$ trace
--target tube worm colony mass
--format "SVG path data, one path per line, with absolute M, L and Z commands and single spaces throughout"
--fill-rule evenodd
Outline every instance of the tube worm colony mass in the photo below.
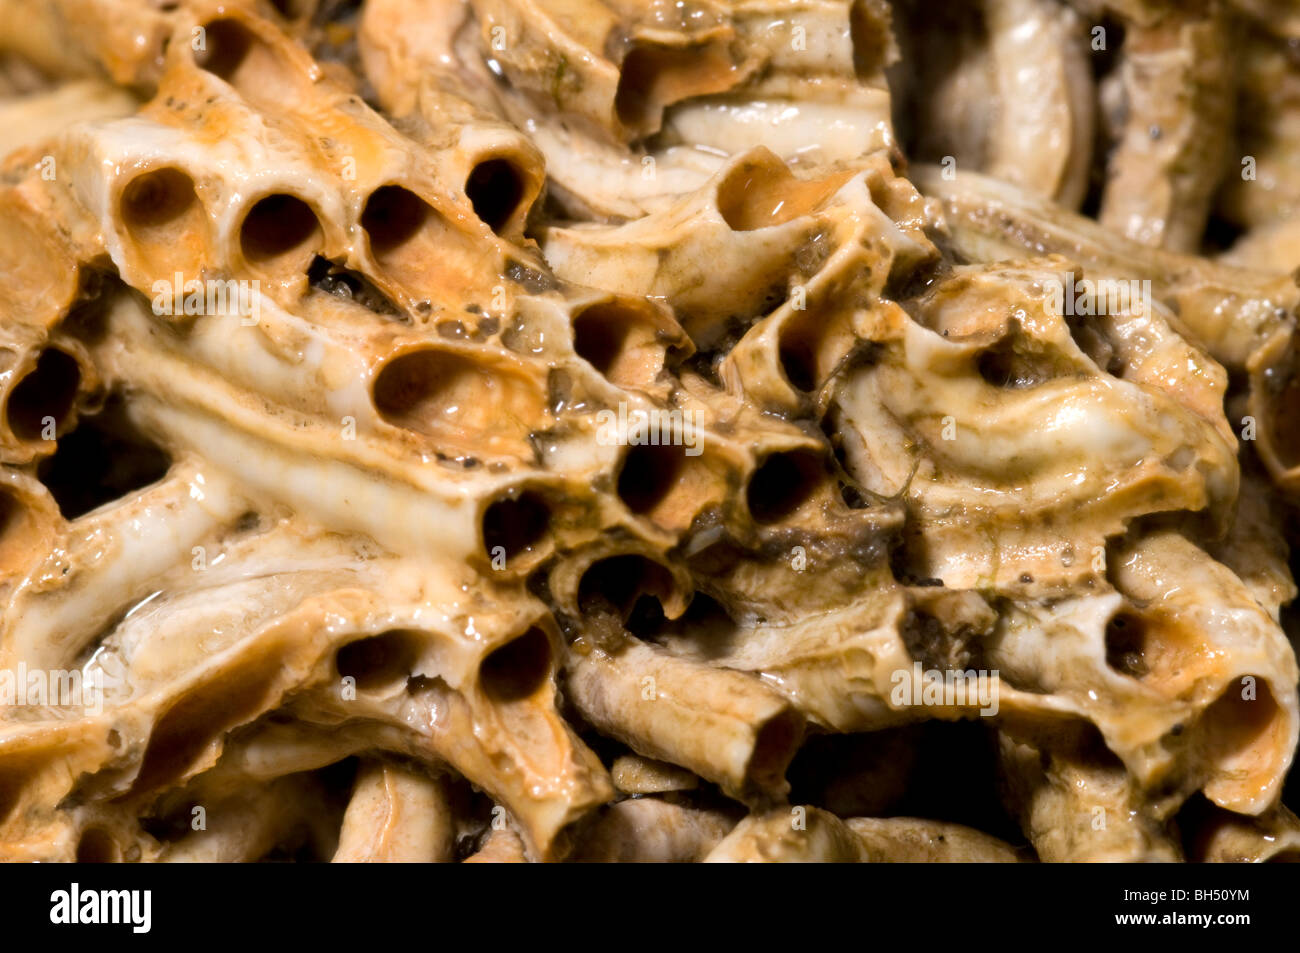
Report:
M 1293 856 L 1300 835 L 1283 792 L 1300 725 L 1287 605 L 1297 593 L 1287 561 L 1300 476 L 1295 330 L 1300 254 L 1300 18 L 1285 2 L 750 0 L 276 0 L 0 0 L 0 526 L 0 673 L 24 672 L 22 699 L 0 675 L 0 858 L 16 861 L 982 860 L 1260 860 Z

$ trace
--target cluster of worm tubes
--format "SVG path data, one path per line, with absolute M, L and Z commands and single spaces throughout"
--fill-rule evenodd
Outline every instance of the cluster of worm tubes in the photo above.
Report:
M 1300 28 L 1262 0 L 1195 5 L 1004 0 L 942 6 L 878 0 L 676 4 L 493 0 L 367 3 L 41 0 L 0 44 L 0 74 L 17 117 L 78 97 L 82 114 L 7 152 L 0 176 L 0 860 L 1235 860 L 1291 857 L 1300 835 L 1283 790 L 1300 730 L 1295 657 L 1287 634 L 1289 505 L 1300 485 L 1293 417 L 1297 286 L 1272 259 L 1239 269 L 1261 243 L 1285 257 L 1291 126 L 1274 77 L 1293 92 L 1300 72 L 1274 55 Z M 1052 292 L 1082 277 L 1147 284 L 1151 300 L 1082 316 Z M 1257 166 L 1277 184 L 1271 203 L 1235 183 L 1227 134 L 1253 96 Z M 4 698 L 3 672 L 101 689 L 90 704 Z M 979 674 L 981 693 L 926 693 L 934 672 Z M 1227 82 L 1229 25 L 1261 51 Z M 794 128 L 737 119 L 789 101 Z M 1211 251 L 1227 222 L 1241 237 L 1215 261 Z M 1098 25 L 1111 55 L 1089 59 Z

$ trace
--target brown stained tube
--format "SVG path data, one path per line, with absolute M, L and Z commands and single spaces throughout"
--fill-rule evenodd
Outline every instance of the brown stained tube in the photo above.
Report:
M 619 791 L 629 794 L 658 794 L 673 791 L 696 789 L 700 779 L 690 772 L 675 765 L 632 754 L 620 756 L 611 767 L 611 778 Z
M 737 37 L 732 25 L 715 15 L 677 28 L 667 20 L 621 23 L 615 10 L 593 0 L 554 2 L 550 0 L 474 0 L 473 7 L 481 30 L 480 47 L 484 55 L 496 61 L 514 89 L 541 100 L 550 100 L 560 111 L 614 141 L 629 142 L 659 131 L 666 106 L 690 98 L 723 92 L 743 83 L 762 63 Z
M 395 182 L 387 165 L 370 160 L 411 149 L 411 141 L 352 96 L 346 123 L 333 122 L 328 131 L 333 151 L 365 160 L 357 174 L 366 185 L 355 195 L 366 242 L 361 250 L 362 269 L 391 301 L 411 311 L 422 305 L 426 314 L 432 302 L 455 302 L 458 308 L 472 302 L 487 311 L 502 269 L 501 246 L 476 219 L 470 202 L 452 194 L 465 180 L 444 182 L 438 160 L 419 163 Z M 352 92 L 345 84 L 334 82 L 309 53 L 278 25 L 237 9 L 204 24 L 204 48 L 195 52 L 196 65 L 230 84 L 255 109 L 290 117 L 299 125 L 314 128 Z M 522 207 L 511 212 L 510 222 L 522 222 Z M 332 230 L 332 222 L 321 222 L 326 231 Z
M 765 796 L 781 797 L 789 788 L 783 775 L 802 737 L 803 721 L 787 701 L 751 675 L 676 658 L 627 637 L 609 651 L 582 643 L 569 652 L 568 690 L 573 703 L 594 726 L 629 745 L 640 754 L 678 764 L 719 785 L 729 795 L 746 801 Z
M 814 310 L 791 310 L 777 333 L 777 360 L 786 379 L 792 387 L 803 393 L 814 393 L 820 390 L 857 342 L 846 315 L 841 311 L 830 308 Z
M 870 858 L 866 846 L 854 831 L 835 815 L 812 806 L 779 807 L 763 814 L 755 814 L 743 820 L 704 860 L 709 863 L 804 863 L 808 862 L 839 863 L 867 862 Z
M 956 824 L 908 817 L 874 818 L 861 817 L 848 819 L 847 825 L 862 841 L 872 862 L 989 863 L 1018 863 L 1022 858 L 1011 845 L 975 829 Z
M 476 686 L 465 694 L 450 690 L 437 679 L 421 687 L 415 696 L 431 725 L 427 749 L 488 793 L 508 811 L 532 858 L 554 861 L 567 850 L 567 829 L 596 805 L 607 802 L 615 793 L 598 758 L 582 743 L 556 709 L 551 640 L 537 625 L 490 652 L 481 662 Z
M 414 143 L 356 97 L 348 69 L 337 62 L 318 63 L 280 24 L 229 5 L 203 27 L 204 47 L 193 54 L 198 67 L 231 85 L 252 109 L 288 119 L 295 127 L 313 130 L 334 156 L 353 156 L 361 164 L 346 176 L 357 180 L 343 189 L 352 208 L 348 223 L 322 219 L 321 226 L 331 240 L 341 237 L 340 223 L 351 232 L 358 214 L 366 240 L 351 250 L 360 257 L 359 268 L 391 302 L 414 313 L 429 313 L 432 303 L 476 304 L 486 312 L 502 269 L 501 246 L 476 219 L 470 202 L 456 194 L 465 180 L 446 180 L 434 153 L 454 146 L 442 139 L 423 161 L 392 167 L 393 156 L 409 154 Z
M 449 862 L 453 856 L 455 835 L 450 805 L 441 781 L 405 766 L 372 762 L 365 765 L 359 773 L 341 827 L 338 848 L 331 861 L 337 863 L 414 863 Z
M 1144 245 L 1192 253 L 1200 246 L 1214 191 L 1228 162 L 1235 98 L 1235 66 L 1231 57 L 1232 31 L 1220 8 L 1208 15 L 1172 12 L 1150 27 L 1130 23 L 1120 55 L 1127 121 L 1117 147 L 1111 156 L 1099 219 L 1102 224 Z
M 1292 496 L 1300 494 L 1300 416 L 1293 411 L 1300 396 L 1300 351 L 1295 332 L 1279 334 L 1252 356 L 1250 367 L 1252 385 L 1249 393 L 1248 404 L 1249 415 L 1257 422 L 1257 452 L 1271 478 L 1280 490 Z
M 306 833 L 316 845 L 326 841 L 328 829 L 337 823 L 337 815 L 324 808 L 324 792 L 311 775 L 293 775 L 213 803 L 192 805 L 203 808 L 204 829 L 190 831 L 178 840 L 165 846 L 157 858 L 161 862 L 197 863 L 244 863 L 257 861 L 288 838 Z
M 428 149 L 439 180 L 462 188 L 476 216 L 497 235 L 516 242 L 523 239 L 524 226 L 546 180 L 545 160 L 541 152 L 523 132 L 501 119 L 483 101 L 481 93 L 450 67 L 456 58 L 449 39 L 458 33 L 456 19 L 468 17 L 468 7 L 450 4 L 414 4 L 379 0 L 366 4 L 361 16 L 358 44 L 364 70 L 386 112 L 403 120 L 405 132 Z
M 724 92 L 738 85 L 745 74 L 752 70 L 753 64 L 738 62 L 731 52 L 732 46 L 725 36 L 690 47 L 675 48 L 650 42 L 638 43 L 630 48 L 621 63 L 619 80 L 614 99 L 614 115 L 625 132 L 634 138 L 654 133 L 661 128 L 665 108 L 673 103 L 700 96 Z
M 496 659 L 480 677 L 481 688 L 466 695 L 447 687 L 439 678 L 417 680 L 406 702 L 371 701 L 361 692 L 355 702 L 340 703 L 337 687 L 325 686 L 313 695 L 311 704 L 321 709 L 312 716 L 322 728 L 337 732 L 340 719 L 355 718 L 358 704 L 366 704 L 367 720 L 382 728 L 380 748 L 399 749 L 431 765 L 449 765 L 506 809 L 531 858 L 554 861 L 566 850 L 567 827 L 615 794 L 596 757 L 580 741 L 554 708 L 554 682 L 548 677 L 536 682 L 504 671 L 518 662 L 509 651 Z M 374 743 L 361 737 L 357 746 L 373 750 Z M 426 727 L 411 738 L 414 723 Z M 525 639 L 520 651 L 528 651 L 530 639 Z
M 989 174 L 1055 200 L 1068 208 L 1077 208 L 1085 197 L 1092 154 L 1094 90 L 1083 25 L 1076 15 L 1052 0 L 984 0 L 983 10 L 990 37 L 991 67 L 1000 100 L 987 142 Z
M 402 639 L 387 638 L 372 655 L 365 641 L 348 643 L 338 655 L 359 644 L 362 648 L 342 659 L 338 671 L 353 673 L 358 682 L 355 701 L 341 701 L 335 679 L 329 678 L 302 701 L 304 717 L 320 718 L 337 735 L 340 721 L 365 718 L 400 729 L 391 736 L 399 746 L 407 738 L 413 755 L 454 765 L 466 778 L 488 790 L 517 818 L 536 856 L 550 857 L 555 832 L 613 794 L 598 762 L 571 733 L 554 709 L 549 643 L 544 632 L 533 627 L 487 654 L 468 699 L 438 679 L 423 679 L 402 698 L 390 699 L 388 687 L 400 667 Z M 142 788 L 183 768 L 206 735 L 251 714 L 264 688 L 254 683 L 286 668 L 282 659 L 259 650 L 248 663 L 260 671 L 255 677 L 242 667 L 226 671 L 225 693 L 195 689 L 169 708 L 152 733 L 137 786 Z M 317 630 L 291 618 L 281 624 L 289 637 Z M 303 660 L 325 675 L 328 657 L 309 653 Z M 265 639 L 274 646 L 274 633 Z
M 415 65 L 396 51 L 393 36 L 374 36 L 362 25 L 362 58 L 378 81 L 380 100 L 390 113 L 403 117 L 412 137 L 430 149 L 439 180 L 462 187 L 477 216 L 499 236 L 522 239 L 524 223 L 546 180 L 545 158 L 528 136 L 498 116 L 464 81 L 462 74 L 447 74 L 455 53 L 431 51 L 451 29 L 436 5 L 417 13 L 408 6 L 401 11 L 402 27 L 413 32 L 395 43 L 417 52 L 420 63 L 417 81 L 408 76 L 398 83 L 388 69 L 409 69 Z M 382 20 L 386 15 L 382 3 L 367 6 L 365 17 L 373 15 Z
M 623 800 L 607 807 L 580 835 L 570 859 L 577 862 L 688 863 L 701 861 L 734 827 L 734 819 L 719 811 L 680 805 L 653 796 Z
M 234 728 L 252 721 L 277 704 L 284 670 L 275 645 L 268 650 L 255 653 L 223 672 L 224 679 L 213 679 L 197 685 L 178 697 L 156 717 L 130 790 L 131 796 L 147 799 L 163 789 L 177 785 L 200 771 L 217 740 Z
M 1229 369 L 1265 373 L 1256 353 L 1285 337 L 1295 326 L 1294 313 L 1300 301 L 1300 289 L 1288 278 L 1227 267 L 1196 257 L 1148 247 L 1125 238 L 1083 216 L 1072 213 L 1014 187 L 979 174 L 961 171 L 949 181 L 936 166 L 913 166 L 911 176 L 925 194 L 941 200 L 950 232 L 944 241 L 952 250 L 973 261 L 994 261 L 1056 252 L 1065 256 L 1091 278 L 1150 279 L 1152 296 L 1170 305 L 1201 346 Z
M 667 618 L 675 619 L 685 611 L 693 590 L 688 576 L 677 566 L 659 562 L 661 554 L 648 545 L 631 552 L 626 544 L 609 540 L 608 536 L 598 544 L 560 560 L 549 577 L 551 592 L 561 610 L 571 615 L 584 614 L 594 607 L 609 604 L 625 621 L 639 598 L 649 596 L 659 600 Z
M 1078 752 L 1046 752 L 1027 744 L 1021 744 L 1004 734 L 1000 738 L 1000 766 L 1005 800 L 1043 862 L 1172 862 L 1182 860 L 1181 850 L 1161 820 L 1152 814 L 1152 806 L 1114 757 L 1090 757 Z

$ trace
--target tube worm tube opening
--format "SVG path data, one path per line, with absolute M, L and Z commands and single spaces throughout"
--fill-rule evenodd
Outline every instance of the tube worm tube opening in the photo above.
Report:
M 781 370 L 792 387 L 804 393 L 815 393 L 843 361 L 857 349 L 855 359 L 865 365 L 871 361 L 875 350 L 875 345 L 861 345 L 841 316 L 822 307 L 820 302 L 812 307 L 791 313 L 784 321 L 779 333 L 777 355 Z
M 246 213 L 240 228 L 241 253 L 250 264 L 270 269 L 281 268 L 303 273 L 313 260 L 320 245 L 323 233 L 317 215 L 306 202 L 289 194 L 274 194 L 261 199 Z
M 1017 331 L 1006 335 L 980 353 L 976 361 L 976 369 L 984 381 L 994 387 L 1010 389 L 1028 388 L 1040 385 L 1059 375 L 1051 365 L 1050 355 L 1035 352 L 1033 345 Z
M 145 173 L 132 180 L 123 191 L 120 208 L 123 221 L 131 231 L 155 230 L 173 224 L 183 217 L 197 202 L 193 180 L 185 173 L 177 169 L 168 167 Z
M 663 604 L 671 602 L 675 587 L 671 575 L 663 566 L 641 555 L 626 554 L 601 559 L 587 568 L 579 582 L 577 598 L 577 609 L 585 613 L 594 609 L 612 606 L 624 619 L 642 594 L 653 596 Z
M 122 858 L 121 850 L 110 834 L 102 828 L 91 827 L 82 832 L 76 852 L 76 863 L 118 863 Z
M 784 784 L 786 771 L 798 749 L 803 736 L 804 720 L 798 712 L 792 709 L 785 709 L 766 722 L 758 731 L 748 767 L 748 775 L 751 783 L 757 790 L 779 790 Z
M 361 216 L 361 225 L 367 237 L 367 246 L 372 266 L 378 273 L 371 276 L 386 294 L 410 308 L 429 295 L 459 294 L 466 305 L 482 292 L 484 269 L 500 267 L 495 243 L 484 241 L 472 221 L 447 218 L 432 204 L 403 185 L 391 183 L 377 189 L 368 197 Z M 485 308 L 485 300 L 475 302 Z
M 205 234 L 203 209 L 197 198 L 194 182 L 190 176 L 176 168 L 166 167 L 147 172 L 132 179 L 123 190 L 120 202 L 121 222 L 155 272 L 166 275 L 192 264 L 190 253 Z
M 56 348 L 47 348 L 41 354 L 33 370 L 26 375 L 11 392 L 6 407 L 6 415 L 9 428 L 19 439 L 27 441 L 42 440 L 48 422 L 53 422 L 55 436 L 59 432 L 73 406 L 81 379 L 80 369 L 76 360 L 65 352 Z
M 426 202 L 410 191 L 398 185 L 388 185 L 375 190 L 368 199 L 360 221 L 369 239 L 371 251 L 377 261 L 386 267 L 398 260 L 404 250 L 418 235 L 433 211 Z
M 502 234 L 514 219 L 525 197 L 525 176 L 510 160 L 503 158 L 489 158 L 474 166 L 466 181 L 465 190 L 477 216 L 497 234 Z
M 285 104 L 306 79 L 299 77 L 285 47 L 278 48 L 257 35 L 246 25 L 233 18 L 220 18 L 201 27 L 201 43 L 195 51 L 195 62 L 202 69 L 224 80 L 251 102 Z
M 660 422 L 659 443 L 642 444 L 628 448 L 618 471 L 617 494 L 631 512 L 665 529 L 686 530 L 700 513 L 723 498 L 727 477 L 719 468 L 719 461 L 701 447 L 701 435 L 688 418 L 680 421 Z
M 670 495 L 677 486 L 686 460 L 683 448 L 669 444 L 643 445 L 630 448 L 624 459 L 617 482 L 617 494 L 630 511 L 638 515 L 651 515 Z
M 821 457 L 810 449 L 772 453 L 766 457 L 750 478 L 746 496 L 751 515 L 758 523 L 773 523 L 788 517 L 801 507 L 813 494 L 825 474 Z
M 211 22 L 203 27 L 202 48 L 196 51 L 195 61 L 201 68 L 230 82 L 247 59 L 255 40 L 251 33 L 241 24 L 234 20 L 224 19 Z
M 621 387 L 645 389 L 653 386 L 663 367 L 666 351 L 680 349 L 683 339 L 675 339 L 655 313 L 644 304 L 626 300 L 603 301 L 581 309 L 573 317 L 574 351 L 608 380 Z
M 665 107 L 687 98 L 721 92 L 734 87 L 747 75 L 732 59 L 727 42 L 720 40 L 683 48 L 668 47 L 652 43 L 638 44 L 629 51 L 621 63 L 619 81 L 614 100 L 615 117 L 635 138 L 659 131 Z
M 1220 696 L 1202 714 L 1199 726 L 1202 749 L 1216 775 L 1203 787 L 1208 798 L 1231 810 L 1239 806 L 1240 801 L 1257 801 L 1271 782 L 1280 780 L 1281 771 L 1290 753 L 1286 719 L 1267 681 L 1257 676 L 1243 676 L 1230 682 Z
M 482 535 L 484 550 L 489 557 L 494 557 L 499 548 L 507 560 L 512 560 L 531 551 L 545 536 L 550 524 L 550 510 L 544 498 L 531 490 L 516 495 L 508 495 L 497 499 L 486 508 L 482 520 Z
M 124 497 L 161 480 L 170 468 L 171 458 L 165 451 L 131 423 L 120 398 L 111 398 L 101 413 L 80 419 L 75 429 L 59 439 L 55 453 L 41 462 L 37 472 L 38 477 L 50 491 L 65 519 L 74 519 L 110 502 Z
M 151 279 L 160 278 L 170 280 L 176 272 L 184 273 L 194 268 L 194 262 L 205 256 L 208 234 L 205 211 L 197 196 L 193 179 L 186 173 L 174 167 L 162 167 L 136 176 L 123 189 L 119 204 L 120 220 L 134 247 L 125 249 L 137 266 L 142 265 Z
M 361 225 L 366 234 L 369 254 L 375 268 L 377 284 L 396 300 L 404 298 L 409 308 L 418 297 L 430 294 L 445 294 L 456 291 L 466 296 L 473 296 L 479 287 L 483 267 L 495 266 L 490 245 L 447 219 L 419 195 L 400 185 L 390 184 L 376 189 L 368 198 L 361 217 Z
M 252 720 L 266 705 L 279 668 L 270 660 L 259 658 L 245 663 L 242 671 L 232 671 L 222 680 L 199 685 L 176 701 L 154 725 L 139 771 L 132 785 L 131 796 L 153 790 L 180 779 L 209 748 L 213 740 L 231 728 Z
M 545 395 L 537 389 L 532 379 L 510 368 L 491 365 L 453 351 L 424 349 L 401 354 L 389 360 L 375 378 L 372 395 L 377 410 L 389 424 L 425 434 L 474 457 L 528 455 L 527 434 L 546 418 Z
M 587 307 L 573 318 L 574 351 L 603 375 L 609 379 L 624 352 L 630 325 L 638 317 L 614 302 Z
M 807 393 L 815 391 L 819 380 L 817 365 L 817 342 L 807 334 L 792 330 L 782 335 L 779 344 L 779 359 L 782 370 L 790 384 L 797 390 Z
M 484 691 L 491 700 L 499 702 L 515 702 L 531 697 L 544 685 L 551 671 L 551 647 L 548 637 L 540 628 L 535 627 L 494 650 L 480 664 L 479 677 Z
M 1115 614 L 1107 623 L 1105 634 L 1106 662 L 1114 671 L 1136 678 L 1141 678 L 1150 672 L 1146 656 L 1148 633 L 1146 622 L 1134 612 L 1122 611 Z
M 627 126 L 638 131 L 652 119 L 652 105 L 648 102 L 658 72 L 671 68 L 671 51 L 654 48 L 638 47 L 629 52 L 623 63 L 615 98 L 615 110 L 618 120 Z
M 393 630 L 348 643 L 338 649 L 334 658 L 339 677 L 353 677 L 358 690 L 375 691 L 391 687 L 399 682 L 404 684 L 410 675 L 417 658 L 417 643 L 414 634 L 403 630 Z
M 781 160 L 771 153 L 761 154 L 736 163 L 718 185 L 716 201 L 719 212 L 727 226 L 735 231 L 749 231 L 780 225 L 811 213 L 833 195 L 852 174 L 844 173 L 820 180 L 802 181 L 795 178 Z
M 442 401 L 438 399 L 443 390 L 452 390 L 452 383 L 461 376 L 472 372 L 472 365 L 466 360 L 456 355 L 435 351 L 418 351 L 397 357 L 387 363 L 376 378 L 373 388 L 374 403 L 381 415 L 395 425 L 413 427 L 423 410 L 431 410 L 436 414 Z M 449 407 L 442 411 L 450 415 L 454 411 Z

